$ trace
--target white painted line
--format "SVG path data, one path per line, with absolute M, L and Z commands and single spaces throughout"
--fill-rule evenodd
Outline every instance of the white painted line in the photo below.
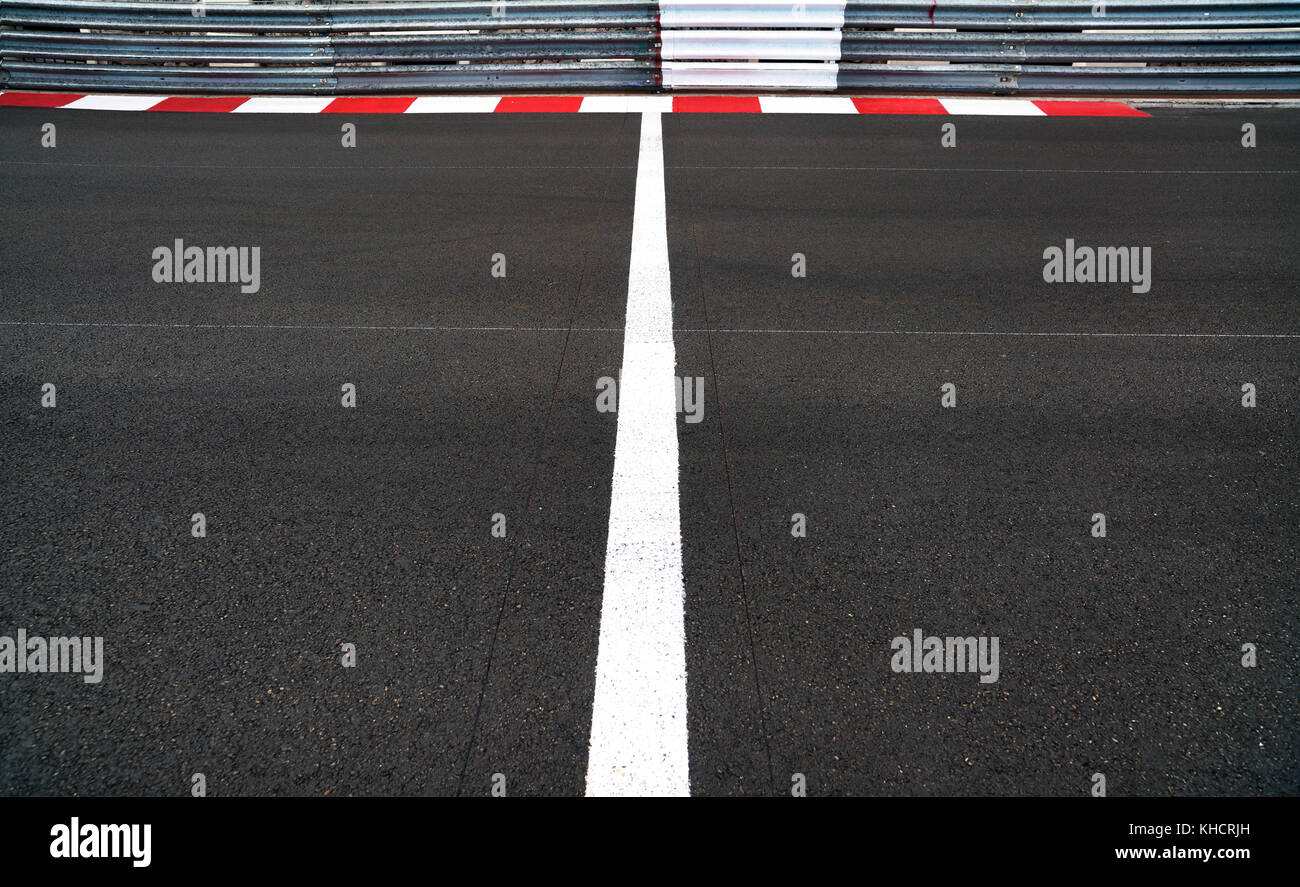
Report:
M 87 95 L 60 107 L 62 109 L 95 110 L 145 111 L 164 100 L 168 96 L 154 95 Z
M 940 102 L 950 115 L 1026 116 L 1045 116 L 1044 112 L 1029 100 L 1019 99 L 955 98 L 939 98 Z
M 403 113 L 492 113 L 500 101 L 501 96 L 426 96 L 417 98 Z
M 852 114 L 859 113 L 849 97 L 823 96 L 761 96 L 760 101 L 761 112 L 768 113 Z
M 251 98 L 235 109 L 232 113 L 319 113 L 334 100 L 333 96 L 264 96 Z
M 689 796 L 684 614 L 676 417 L 675 362 L 667 239 L 661 114 L 648 111 L 642 115 L 623 358 L 618 395 L 618 419 L 586 791 L 587 796 Z

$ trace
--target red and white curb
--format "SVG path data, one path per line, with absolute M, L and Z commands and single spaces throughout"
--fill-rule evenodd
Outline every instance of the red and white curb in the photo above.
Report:
M 224 96 L 181 96 L 2 92 L 0 106 L 88 110 L 236 113 L 497 113 L 509 112 L 692 113 L 896 114 L 905 115 L 1080 116 L 1148 117 L 1147 113 L 1118 100 L 1062 100 L 991 98 L 927 98 L 823 96 L 618 96 L 434 96 L 412 97 Z

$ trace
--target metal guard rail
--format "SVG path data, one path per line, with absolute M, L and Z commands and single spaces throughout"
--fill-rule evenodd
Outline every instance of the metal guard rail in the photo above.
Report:
M 1161 94 L 1300 95 L 1300 0 L 830 0 L 505 0 L 472 2 L 205 0 L 0 0 L 0 89 L 201 93 L 334 94 L 394 92 L 775 90 L 1157 95 Z

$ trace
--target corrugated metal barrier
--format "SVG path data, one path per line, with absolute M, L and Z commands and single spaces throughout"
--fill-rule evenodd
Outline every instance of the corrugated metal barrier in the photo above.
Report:
M 804 0 L 498 0 L 494 2 L 207 0 L 0 0 L 0 87 L 37 90 L 325 94 L 404 92 L 779 90 L 867 92 L 1300 95 L 1300 0 Z

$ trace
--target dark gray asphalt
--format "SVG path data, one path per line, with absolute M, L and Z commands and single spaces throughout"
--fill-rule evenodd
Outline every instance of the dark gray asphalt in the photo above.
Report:
M 887 334 L 894 331 L 1079 333 L 1300 332 L 1296 209 L 1300 177 L 1250 172 L 1297 169 L 1300 120 L 1291 114 L 1249 115 L 1270 138 L 1252 153 L 1239 145 L 1241 115 L 1207 113 L 1133 120 L 671 117 L 665 127 L 679 373 L 710 378 L 707 420 L 683 429 L 683 537 L 686 555 L 693 788 L 700 793 L 785 793 L 800 772 L 814 794 L 1086 794 L 1100 771 L 1113 795 L 1294 793 L 1300 785 L 1296 725 L 1297 541 L 1300 537 L 1298 340 Z M 1046 285 L 1041 252 L 1070 236 L 1080 244 L 1152 246 L 1155 283 L 1146 295 L 1122 285 Z M 982 686 L 974 675 L 894 674 L 890 642 L 918 627 L 927 634 L 1001 637 L 1001 680 Z M 1239 386 L 1248 380 L 1269 393 L 1268 407 L 1241 408 Z M 942 149 L 937 135 L 942 121 L 957 123 L 958 148 Z M 1261 667 L 1242 668 L 1240 645 L 1257 643 Z M 1107 539 L 1090 537 L 1092 513 L 1107 514 Z M 791 278 L 792 253 L 807 255 L 808 278 Z M 957 385 L 957 408 L 940 408 L 940 386 Z M 808 538 L 791 537 L 791 514 L 807 515 Z
M 58 166 L 26 137 L 39 115 L 3 115 L 4 321 L 314 325 L 325 329 L 4 327 L 3 625 L 106 637 L 112 652 L 104 683 L 90 690 L 64 677 L 4 676 L 0 787 L 5 793 L 184 793 L 194 772 L 205 772 L 211 794 L 486 793 L 493 773 L 507 773 L 510 793 L 581 793 L 585 770 L 616 416 L 594 411 L 594 380 L 619 368 L 639 125 L 633 117 L 559 117 L 543 131 L 529 119 L 365 117 L 354 152 L 342 150 L 333 119 L 91 114 L 59 117 Z M 151 250 L 181 236 L 189 243 L 261 245 L 262 292 L 246 295 L 230 284 L 165 286 L 151 282 Z M 456 331 L 329 329 L 372 324 L 512 328 Z M 42 411 L 33 395 L 46 380 L 58 384 L 59 408 Z M 208 539 L 190 538 L 189 516 L 200 510 L 210 519 Z M 357 669 L 339 666 L 340 643 L 357 644 Z M 344 381 L 358 385 L 356 410 L 339 405 Z M 507 255 L 507 277 L 491 278 L 491 256 Z M 507 539 L 490 536 L 493 514 L 506 515 Z M 570 326 L 614 332 L 565 333 Z
M 1042 333 L 1300 333 L 1298 219 L 1300 120 L 1293 111 L 1162 112 L 1151 119 L 680 115 L 663 119 L 678 374 L 705 377 L 705 421 L 680 427 L 692 793 L 779 795 L 803 772 L 811 794 L 1086 794 L 1100 771 L 1111 794 L 1295 794 L 1300 789 L 1295 642 L 1300 511 L 1300 339 L 1036 335 Z M 184 794 L 199 771 L 213 794 L 486 794 L 500 772 L 511 795 L 583 793 L 617 416 L 595 411 L 596 380 L 620 368 L 639 128 L 635 115 L 358 115 L 358 148 L 341 149 L 335 116 L 5 111 L 0 112 L 0 489 L 0 633 L 104 635 L 110 648 L 104 682 L 92 688 L 69 676 L 0 675 L 0 794 Z M 190 245 L 260 245 L 263 289 L 251 295 L 230 284 L 155 285 L 150 251 L 181 237 Z M 890 641 L 919 627 L 931 635 L 999 635 L 1001 678 L 892 673 Z M 1153 247 L 1153 286 L 1044 284 L 1042 250 L 1069 237 L 1081 244 Z M 58 384 L 59 407 L 39 408 L 41 383 Z M 357 643 L 359 667 L 339 667 L 340 643 Z M 44 121 L 58 123 L 58 149 L 39 148 Z M 208 539 L 189 537 L 193 511 L 208 514 Z M 1245 120 L 1258 125 L 1260 148 L 1239 147 Z M 941 123 L 957 123 L 958 148 L 939 147 Z M 338 405 L 343 382 L 359 386 L 355 411 Z M 791 253 L 807 254 L 808 278 L 790 277 Z M 808 538 L 790 537 L 791 513 L 807 514 Z M 1241 383 L 1257 384 L 1259 406 L 1241 408 Z M 1107 539 L 1087 532 L 1095 511 L 1107 513 Z M 957 385 L 958 407 L 939 407 L 942 383 Z M 1258 644 L 1259 668 L 1239 664 L 1245 642 Z M 507 255 L 506 279 L 488 273 L 495 252 Z M 496 512 L 506 515 L 508 538 L 490 536 Z

